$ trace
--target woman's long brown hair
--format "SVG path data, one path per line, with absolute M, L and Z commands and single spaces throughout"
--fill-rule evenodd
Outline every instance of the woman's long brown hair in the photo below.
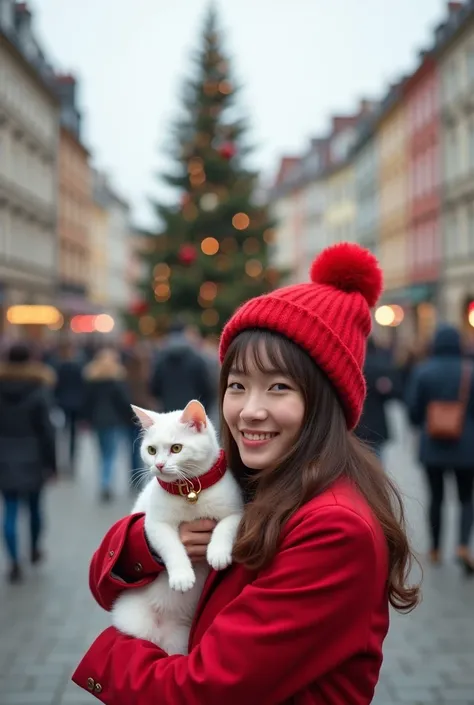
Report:
M 242 463 L 237 446 L 224 419 L 222 419 L 222 436 L 230 467 L 244 491 L 251 499 L 246 505 L 234 551 L 234 560 L 255 571 L 270 563 L 277 550 L 282 526 L 303 504 L 322 492 L 343 476 L 351 480 L 365 498 L 384 531 L 389 551 L 389 601 L 396 610 L 408 612 L 418 604 L 420 597 L 419 585 L 408 585 L 408 577 L 415 558 L 411 550 L 407 536 L 403 503 L 401 496 L 395 485 L 383 470 L 373 452 L 347 430 L 344 414 L 332 384 L 305 351 L 286 338 L 270 331 L 256 329 L 243 332 L 236 337 L 229 347 L 222 365 L 220 390 L 221 408 L 231 367 L 246 370 L 251 362 L 263 372 L 270 367 L 280 370 L 294 381 L 303 394 L 305 409 L 301 432 L 293 447 L 277 468 L 253 473 Z

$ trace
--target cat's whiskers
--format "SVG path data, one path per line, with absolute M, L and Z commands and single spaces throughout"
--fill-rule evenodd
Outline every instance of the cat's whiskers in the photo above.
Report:
M 149 469 L 144 467 L 145 468 L 138 468 L 134 469 L 134 471 L 131 483 L 132 487 L 138 489 L 144 480 L 145 478 L 149 476 Z

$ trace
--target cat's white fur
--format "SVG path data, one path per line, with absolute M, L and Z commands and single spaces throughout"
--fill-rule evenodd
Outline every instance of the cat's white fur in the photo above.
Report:
M 220 481 L 200 493 L 197 503 L 191 504 L 184 497 L 170 494 L 159 485 L 157 476 L 170 483 L 182 478 L 183 472 L 189 477 L 198 477 L 206 473 L 217 461 L 220 451 L 216 433 L 199 402 L 193 401 L 182 411 L 159 413 L 132 407 L 144 429 L 141 450 L 142 459 L 153 477 L 139 495 L 131 513 L 145 512 L 145 532 L 149 544 L 163 562 L 166 568 L 151 585 L 123 592 L 112 609 L 112 623 L 122 632 L 151 641 L 165 650 L 169 654 L 187 654 L 190 628 L 201 592 L 211 567 L 218 571 L 231 565 L 233 547 L 242 514 L 241 492 L 229 469 Z M 192 564 L 179 537 L 179 524 L 201 518 L 210 518 L 218 521 L 207 549 L 207 562 Z M 180 453 L 171 453 L 170 448 L 175 444 L 183 445 Z M 156 449 L 156 455 L 151 455 L 147 449 L 150 445 Z M 160 464 L 164 465 L 161 471 L 156 468 Z

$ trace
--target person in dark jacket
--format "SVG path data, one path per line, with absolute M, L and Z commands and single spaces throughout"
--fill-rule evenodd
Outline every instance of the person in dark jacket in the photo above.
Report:
M 429 521 L 432 543 L 430 556 L 433 563 L 438 563 L 440 559 L 440 542 L 442 523 L 442 509 L 444 493 L 444 478 L 447 472 L 453 470 L 456 479 L 460 508 L 459 538 L 457 555 L 467 574 L 474 575 L 474 560 L 469 551 L 469 544 L 474 516 L 473 498 L 474 476 L 474 370 L 471 362 L 463 361 L 460 335 L 456 328 L 448 325 L 442 325 L 437 330 L 434 338 L 431 357 L 416 367 L 408 387 L 407 404 L 411 423 L 421 429 L 419 459 L 425 470 L 430 494 Z M 471 365 L 469 397 L 461 437 L 457 440 L 441 440 L 430 436 L 427 426 L 427 410 L 431 401 L 456 401 L 459 397 L 463 364 Z
M 172 328 L 166 344 L 159 352 L 155 362 L 150 389 L 152 396 L 156 398 L 163 413 L 184 408 L 191 399 L 198 399 L 208 411 L 213 402 L 213 386 L 211 381 L 207 364 L 200 353 L 193 349 L 185 334 L 185 327 L 177 321 Z
M 364 375 L 367 387 L 367 394 L 361 418 L 355 432 L 357 436 L 371 446 L 375 453 L 381 458 L 383 447 L 390 437 L 386 411 L 386 402 L 391 398 L 393 390 L 393 377 L 394 371 L 386 355 L 378 350 L 374 340 L 372 338 L 368 340 L 366 358 L 364 366 Z
M 30 541 L 31 563 L 38 563 L 43 557 L 39 546 L 42 524 L 40 504 L 42 491 L 45 484 L 56 472 L 55 432 L 50 417 L 50 393 L 55 380 L 54 372 L 42 363 L 31 361 L 29 348 L 21 344 L 15 344 L 10 349 L 6 362 L 0 366 L 0 490 L 3 496 L 5 508 L 3 532 L 10 563 L 8 578 L 12 582 L 18 582 L 22 578 L 17 539 L 17 518 L 19 506 L 22 500 L 27 502 L 30 514 Z
M 131 400 L 126 381 L 126 370 L 120 362 L 118 353 L 110 348 L 104 348 L 98 352 L 93 360 L 86 367 L 84 371 L 85 382 L 83 416 L 96 434 L 102 459 L 101 476 L 101 501 L 108 502 L 112 497 L 112 485 L 113 470 L 119 443 L 132 419 Z
M 143 349 L 136 348 L 125 351 L 123 355 L 123 363 L 126 370 L 128 387 L 132 404 L 145 409 L 153 409 L 153 403 L 149 388 L 149 360 Z M 130 456 L 131 466 L 130 485 L 133 492 L 140 488 L 143 475 L 143 462 L 141 456 L 141 425 L 132 413 L 128 427 L 130 447 Z
M 70 343 L 65 343 L 59 349 L 59 354 L 54 363 L 57 379 L 55 390 L 55 398 L 57 404 L 64 414 L 65 431 L 68 437 L 68 450 L 69 470 L 73 475 L 76 456 L 77 427 L 79 419 L 79 415 L 83 405 L 84 384 L 83 373 L 83 366 L 74 349 Z

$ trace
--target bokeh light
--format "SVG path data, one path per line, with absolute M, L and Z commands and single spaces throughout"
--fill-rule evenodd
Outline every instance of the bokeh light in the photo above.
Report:
M 219 250 L 219 242 L 213 237 L 206 237 L 201 243 L 201 249 L 204 255 L 215 255 Z

